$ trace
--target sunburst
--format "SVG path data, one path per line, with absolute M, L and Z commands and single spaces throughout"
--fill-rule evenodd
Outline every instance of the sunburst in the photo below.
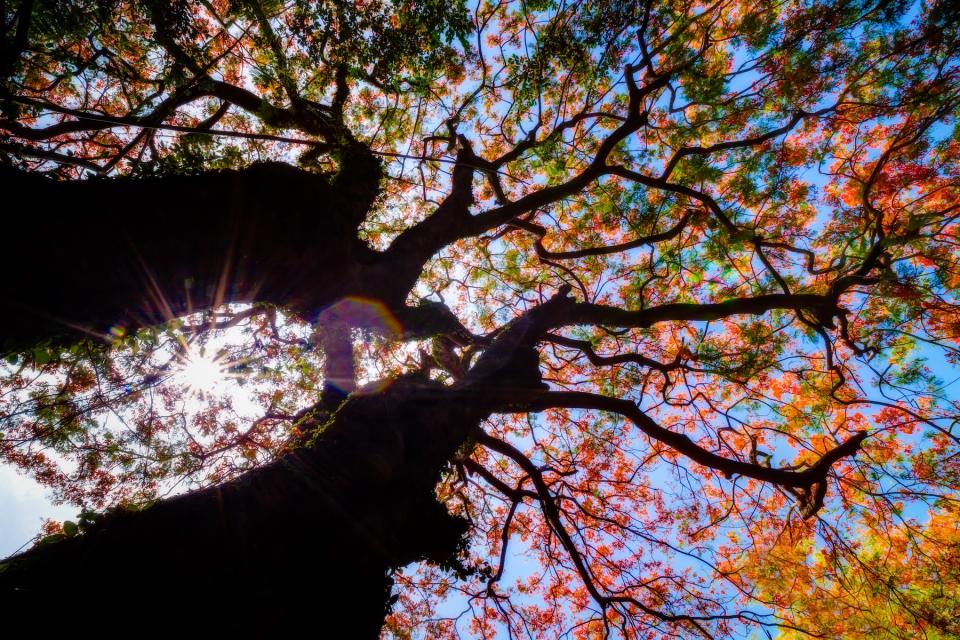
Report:
M 175 375 L 175 380 L 194 395 L 201 396 L 215 392 L 224 387 L 228 377 L 226 364 L 219 354 L 211 354 L 204 349 L 188 346 L 186 351 L 179 363 Z

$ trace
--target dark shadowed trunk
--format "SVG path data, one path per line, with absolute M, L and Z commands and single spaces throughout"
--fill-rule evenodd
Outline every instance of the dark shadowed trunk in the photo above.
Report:
M 226 484 L 163 501 L 140 512 L 120 512 L 107 517 L 81 536 L 41 546 L 11 560 L 0 577 L 5 626 L 37 627 L 46 632 L 76 629 L 83 620 L 96 619 L 95 627 L 185 631 L 289 632 L 318 624 L 327 634 L 336 629 L 354 638 L 376 638 L 382 625 L 390 587 L 389 570 L 420 559 L 449 563 L 461 542 L 467 523 L 448 514 L 432 495 L 444 465 L 483 416 L 462 395 L 419 376 L 402 377 L 377 395 L 353 395 L 322 430 L 314 443 Z
M 0 172 L 0 187 L 7 207 L 2 220 L 7 237 L 18 239 L 4 248 L 0 261 L 5 275 L 0 284 L 4 340 L 13 349 L 49 337 L 71 340 L 85 332 L 99 336 L 161 322 L 225 302 L 273 302 L 305 314 L 340 296 L 351 284 L 353 273 L 376 262 L 376 255 L 359 242 L 345 210 L 347 203 L 325 178 L 272 162 L 236 171 L 140 180 L 124 179 L 59 182 L 11 171 Z
M 410 333 L 430 333 L 438 321 L 445 330 L 455 326 L 452 316 L 403 306 L 427 256 L 419 256 L 414 265 L 406 254 L 375 252 L 357 237 L 357 230 L 377 195 L 381 169 L 375 159 L 359 152 L 333 177 L 312 174 L 281 163 L 263 163 L 241 170 L 146 179 L 95 179 L 64 183 L 0 167 L 0 189 L 6 206 L 0 217 L 8 242 L 0 256 L 0 352 L 28 348 L 45 339 L 66 343 L 85 336 L 104 338 L 230 302 L 259 302 L 276 304 L 312 323 L 325 307 L 349 295 L 376 300 L 384 304 Z
M 8 560 L 0 577 L 0 603 L 11 626 L 31 628 L 46 615 L 44 631 L 71 630 L 95 611 L 110 631 L 149 624 L 150 629 L 287 633 L 306 627 L 356 638 L 376 638 L 389 603 L 390 571 L 420 559 L 455 567 L 467 522 L 448 514 L 432 493 L 451 457 L 476 433 L 482 418 L 542 391 L 533 345 L 554 313 L 572 302 L 562 294 L 509 324 L 459 383 L 446 387 L 417 373 L 400 377 L 376 394 L 353 393 L 331 414 L 319 405 L 305 426 L 316 428 L 313 441 L 265 467 L 247 473 L 233 482 L 160 502 L 142 511 L 110 514 L 80 536 L 40 546 Z M 48 618 L 54 601 L 58 617 Z
M 8 201 L 20 201 L 3 215 L 11 236 L 32 241 L 9 247 L 0 260 L 6 273 L 0 284 L 0 328 L 6 351 L 26 348 L 48 338 L 60 342 L 130 330 L 226 302 L 271 302 L 318 323 L 318 343 L 329 352 L 326 374 L 340 391 L 328 393 L 301 427 L 313 436 L 303 446 L 272 463 L 219 486 L 169 499 L 138 512 L 120 511 L 107 515 L 76 537 L 39 546 L 0 565 L 0 601 L 6 628 L 76 631 L 84 620 L 96 620 L 90 631 L 150 628 L 178 631 L 292 632 L 305 626 L 354 638 L 376 638 L 389 603 L 390 571 L 422 559 L 454 566 L 467 526 L 437 502 L 433 492 L 447 464 L 487 414 L 540 387 L 534 345 L 552 312 L 572 302 L 562 295 L 505 327 L 461 380 L 449 388 L 417 374 L 401 377 L 375 393 L 354 393 L 348 334 L 351 318 L 339 318 L 337 300 L 363 296 L 384 303 L 409 335 L 464 331 L 444 305 L 403 306 L 428 251 L 429 241 L 418 250 L 375 252 L 356 239 L 356 229 L 375 198 L 379 167 L 364 156 L 358 165 L 328 179 L 279 164 L 257 165 L 245 170 L 143 180 L 123 179 L 60 183 L 6 169 L 0 175 Z M 461 197 L 457 211 L 440 209 L 453 225 L 470 204 Z

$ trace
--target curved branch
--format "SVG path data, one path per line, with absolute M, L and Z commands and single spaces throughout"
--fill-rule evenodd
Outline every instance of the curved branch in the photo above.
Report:
M 658 180 L 667 181 L 678 163 L 685 157 L 691 155 L 697 155 L 706 156 L 721 151 L 758 145 L 787 133 L 791 130 L 805 117 L 822 114 L 829 109 L 825 109 L 814 113 L 807 113 L 799 109 L 785 125 L 762 134 L 738 140 L 732 140 L 714 144 L 704 147 L 697 146 L 693 147 L 684 147 L 676 151 L 667 163 Z
M 553 327 L 576 324 L 585 324 L 647 328 L 658 323 L 670 321 L 712 321 L 740 314 L 762 314 L 775 309 L 810 310 L 819 318 L 829 318 L 842 313 L 834 296 L 814 294 L 764 294 L 751 297 L 734 298 L 723 302 L 713 303 L 671 303 L 638 310 L 629 310 L 603 305 L 588 303 L 578 303 L 570 309 L 565 317 L 558 317 Z
M 33 0 L 22 0 L 13 15 L 13 19 L 8 26 L 6 22 L 6 14 L 0 14 L 0 82 L 6 80 L 12 73 L 22 52 L 25 48 L 32 19 Z M 16 26 L 8 45 L 7 34 L 15 22 Z M 6 99 L 3 95 L 6 91 L 0 83 L 0 96 Z
M 546 228 L 538 224 L 522 220 L 510 221 L 510 225 L 530 232 L 536 235 L 535 251 L 541 259 L 550 260 L 573 259 L 590 256 L 606 255 L 626 251 L 643 246 L 665 241 L 677 237 L 685 229 L 694 212 L 688 210 L 675 225 L 666 231 L 636 238 L 628 242 L 605 246 L 556 252 L 550 251 L 543 246 L 543 239 L 546 234 Z
M 410 283 L 411 288 L 419 276 L 425 263 L 436 251 L 454 239 L 462 228 L 469 225 L 471 220 L 469 210 L 474 201 L 472 185 L 477 158 L 468 139 L 461 134 L 457 139 L 459 146 L 452 174 L 451 189 L 449 193 L 431 215 L 403 232 L 391 243 L 386 253 L 406 265 L 405 269 L 392 275 Z
M 648 615 L 667 622 L 686 622 L 707 638 L 713 638 L 697 621 L 714 617 L 701 618 L 693 616 L 666 613 L 650 607 L 633 597 L 622 595 L 606 595 L 601 593 L 586 562 L 563 523 L 559 508 L 541 472 L 533 462 L 514 446 L 490 435 L 478 428 L 476 438 L 478 443 L 514 461 L 530 478 L 535 486 L 542 511 L 551 529 L 558 538 L 571 559 L 581 580 L 595 602 L 605 609 L 613 604 L 628 604 L 636 607 Z
M 666 373 L 684 367 L 679 355 L 672 363 L 663 363 L 637 353 L 628 353 L 609 356 L 601 356 L 595 352 L 590 342 L 549 333 L 545 335 L 545 340 L 560 345 L 581 351 L 594 366 L 609 366 L 628 363 L 634 363 Z
M 617 128 L 601 141 L 592 161 L 581 173 L 561 184 L 542 188 L 521 198 L 475 216 L 466 224 L 437 239 L 434 251 L 458 239 L 479 235 L 515 219 L 519 216 L 579 192 L 595 180 L 607 173 L 606 162 L 616 146 L 647 123 L 647 111 L 642 109 L 643 100 L 667 85 L 672 73 L 664 73 L 641 87 L 637 86 L 633 77 L 636 69 L 628 65 L 625 74 L 629 95 L 627 114 Z
M 531 397 L 524 405 L 524 409 L 537 412 L 552 408 L 590 409 L 611 412 L 627 418 L 649 437 L 668 446 L 701 465 L 719 471 L 728 477 L 741 475 L 781 486 L 806 489 L 822 481 L 834 463 L 845 457 L 855 454 L 869 433 L 860 431 L 826 453 L 808 468 L 802 471 L 797 471 L 773 468 L 723 457 L 701 447 L 684 434 L 679 434 L 661 426 L 630 401 L 586 392 L 546 391 Z

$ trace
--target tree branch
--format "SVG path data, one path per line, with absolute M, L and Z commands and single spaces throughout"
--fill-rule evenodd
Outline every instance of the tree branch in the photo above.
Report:
M 798 471 L 779 469 L 722 457 L 699 446 L 686 435 L 674 432 L 661 426 L 643 412 L 631 401 L 584 392 L 546 391 L 532 396 L 525 402 L 519 404 L 526 410 L 537 412 L 552 408 L 592 409 L 618 414 L 628 419 L 649 437 L 668 446 L 699 464 L 719 471 L 728 477 L 741 475 L 781 486 L 806 489 L 823 480 L 833 464 L 843 458 L 854 454 L 868 435 L 865 431 L 858 432 L 822 456 L 806 470 Z
M 535 223 L 522 220 L 513 220 L 508 224 L 530 232 L 536 235 L 535 251 L 540 259 L 549 260 L 576 259 L 581 257 L 605 255 L 626 251 L 643 246 L 666 241 L 676 237 L 684 230 L 693 215 L 693 211 L 688 210 L 675 225 L 666 231 L 636 238 L 628 242 L 611 245 L 574 250 L 555 252 L 546 249 L 543 245 L 543 239 L 546 235 L 546 229 L 542 226 Z

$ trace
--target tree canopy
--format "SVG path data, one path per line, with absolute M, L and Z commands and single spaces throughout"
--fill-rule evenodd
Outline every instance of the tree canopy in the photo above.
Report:
M 137 540 L 151 521 L 169 538 L 194 498 L 170 498 L 186 490 L 248 515 L 230 525 L 275 545 L 229 548 L 271 557 L 261 592 L 265 610 L 283 617 L 277 542 L 305 523 L 339 529 L 330 540 L 364 539 L 356 578 L 326 575 L 320 593 L 335 600 L 338 584 L 375 583 L 363 629 L 390 637 L 632 638 L 735 637 L 950 638 L 960 634 L 960 397 L 953 386 L 960 348 L 960 17 L 952 2 L 928 0 L 622 1 L 154 0 L 0 1 L 0 182 L 6 245 L 0 256 L 0 461 L 17 466 L 83 512 L 78 522 L 50 523 L 38 548 L 0 564 L 0 587 L 28 593 L 87 540 Z M 320 487 L 363 504 L 306 506 Z M 312 488 L 288 490 L 286 471 L 302 461 Z M 309 546 L 311 531 L 289 539 Z

